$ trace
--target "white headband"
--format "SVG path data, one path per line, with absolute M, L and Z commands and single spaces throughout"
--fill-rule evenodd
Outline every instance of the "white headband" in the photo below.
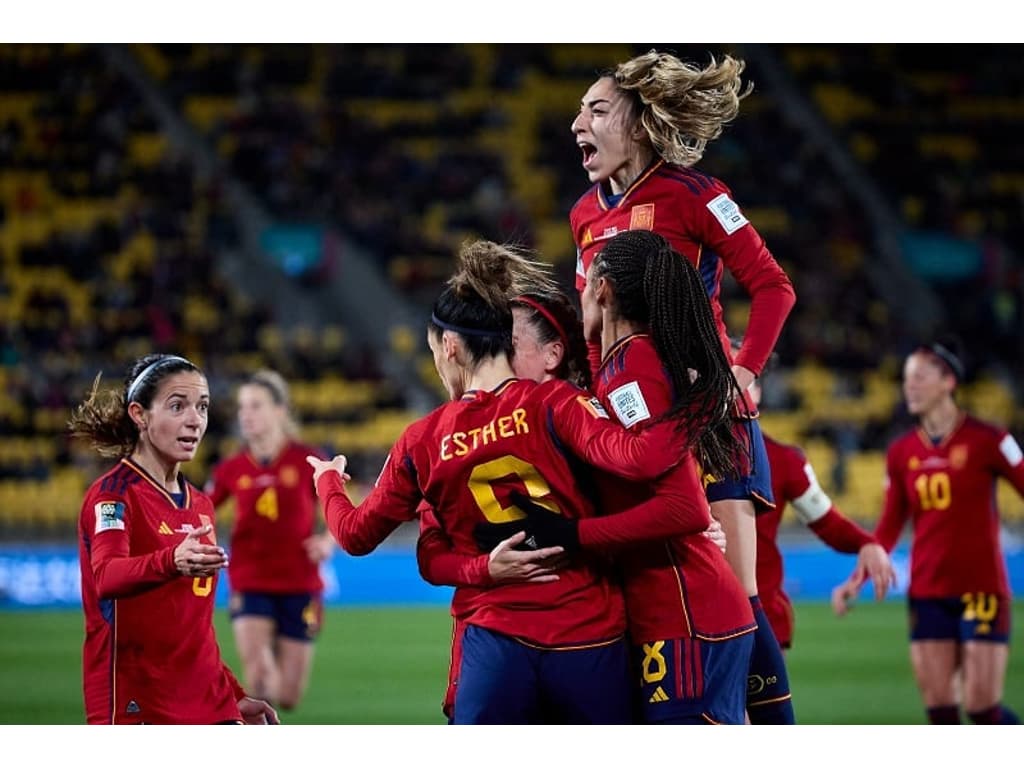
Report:
M 126 404 L 133 402 L 133 398 L 136 392 L 149 374 L 159 367 L 167 363 L 177 361 L 182 362 L 188 365 L 192 365 L 187 359 L 178 356 L 170 355 L 156 360 L 141 371 L 128 388 L 126 398 Z

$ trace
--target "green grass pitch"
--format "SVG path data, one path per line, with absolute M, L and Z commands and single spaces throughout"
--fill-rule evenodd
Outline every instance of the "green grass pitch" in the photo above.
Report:
M 281 714 L 285 724 L 443 724 L 439 706 L 446 679 L 451 624 L 445 607 L 337 609 L 328 609 L 307 694 L 297 711 Z M 825 602 L 797 603 L 796 642 L 788 661 L 798 722 L 810 724 L 912 724 L 925 722 L 909 666 L 904 602 L 898 600 L 877 604 L 863 602 L 845 619 L 836 619 Z M 81 614 L 77 611 L 43 611 L 35 612 L 0 612 L 0 724 L 71 724 L 83 722 L 80 685 Z M 1024 600 L 1014 603 L 1014 626 L 1019 629 L 1011 648 L 1005 703 L 1024 715 L 1024 643 L 1018 635 L 1024 619 Z M 217 630 L 225 657 L 236 673 L 240 671 L 225 611 L 217 615 Z

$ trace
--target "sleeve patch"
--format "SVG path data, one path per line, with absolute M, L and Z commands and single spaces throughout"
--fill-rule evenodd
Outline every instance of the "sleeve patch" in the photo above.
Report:
M 729 236 L 749 222 L 742 214 L 738 206 L 726 193 L 722 193 L 707 203 L 707 208 L 715 217 Z
M 595 397 L 578 396 L 577 399 L 583 408 L 595 418 L 608 419 L 609 415 L 599 400 Z
M 624 427 L 628 428 L 639 422 L 650 418 L 650 412 L 637 381 L 633 381 L 614 390 L 609 396 L 610 403 L 619 420 Z
M 117 501 L 103 501 L 95 504 L 95 516 L 96 520 L 95 529 L 96 534 L 106 531 L 113 530 L 125 530 L 125 506 L 123 502 Z
M 1012 435 L 1008 434 L 999 442 L 999 449 L 1003 456 L 1011 466 L 1015 467 L 1020 464 L 1024 457 L 1022 450 Z

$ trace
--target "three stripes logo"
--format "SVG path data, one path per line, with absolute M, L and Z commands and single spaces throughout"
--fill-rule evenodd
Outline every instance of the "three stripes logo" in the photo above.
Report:
M 659 703 L 664 702 L 669 700 L 669 698 L 660 685 L 659 685 L 649 699 L 649 703 Z
M 166 522 L 162 521 L 158 529 L 158 533 L 165 535 L 173 535 L 174 532 L 169 526 Z

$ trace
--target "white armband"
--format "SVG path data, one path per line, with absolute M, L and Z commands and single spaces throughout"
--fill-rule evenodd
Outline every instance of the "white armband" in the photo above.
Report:
M 809 525 L 823 517 L 832 506 L 832 501 L 822 489 L 810 464 L 805 462 L 803 469 L 809 481 L 809 486 L 803 494 L 792 502 L 798 519 L 805 525 Z

